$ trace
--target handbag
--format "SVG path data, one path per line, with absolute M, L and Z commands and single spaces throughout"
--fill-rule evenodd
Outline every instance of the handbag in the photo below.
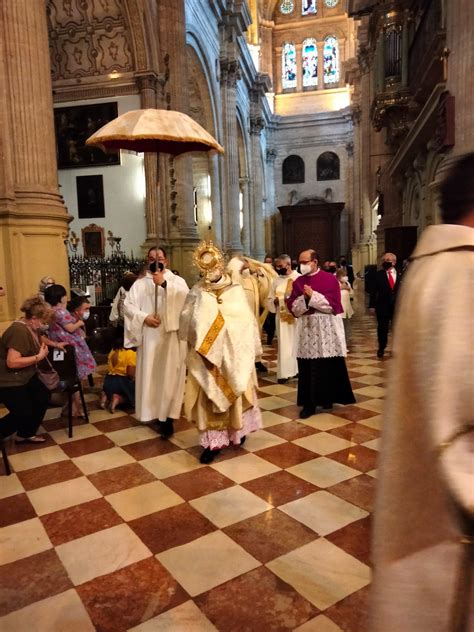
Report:
M 60 384 L 60 377 L 57 371 L 56 371 L 47 357 L 46 357 L 36 365 L 36 372 L 39 379 L 49 391 L 53 391 L 59 388 Z M 41 345 L 38 339 L 31 330 L 25 323 L 22 323 L 29 331 L 35 343 L 38 347 L 38 352 L 41 348 Z M 23 321 L 16 321 L 21 322 Z
M 44 358 L 41 362 L 37 364 L 37 375 L 39 379 L 43 384 L 49 391 L 53 391 L 59 388 L 60 384 L 60 378 L 58 372 L 54 368 L 48 359 L 49 358 Z

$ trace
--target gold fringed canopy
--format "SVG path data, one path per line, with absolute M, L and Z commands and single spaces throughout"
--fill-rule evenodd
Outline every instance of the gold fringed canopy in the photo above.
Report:
M 177 156 L 186 152 L 203 151 L 216 151 L 220 153 L 224 153 L 222 146 L 205 130 L 195 121 L 183 112 L 151 108 L 138 110 L 128 111 L 102 127 L 86 140 L 86 145 L 96 146 L 107 152 L 123 149 L 139 152 L 148 152 L 165 153 Z

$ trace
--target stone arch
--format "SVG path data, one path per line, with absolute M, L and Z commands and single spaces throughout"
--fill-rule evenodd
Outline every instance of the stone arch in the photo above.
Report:
M 198 51 L 193 44 L 189 44 L 189 38 L 186 47 L 186 58 L 188 69 L 189 101 L 189 109 L 188 114 L 212 135 L 216 137 L 215 105 L 205 66 Z M 213 193 L 219 188 L 219 182 L 214 181 L 219 177 L 218 170 L 212 169 L 212 162 L 214 158 L 207 153 L 201 152 L 192 155 L 193 198 L 195 217 L 198 233 L 201 238 L 207 238 L 209 227 L 213 222 L 213 207 L 219 204 Z

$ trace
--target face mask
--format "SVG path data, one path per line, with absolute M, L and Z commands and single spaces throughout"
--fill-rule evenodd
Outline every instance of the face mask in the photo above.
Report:
M 90 316 L 90 311 L 88 310 L 89 311 L 85 311 L 82 317 L 82 320 L 87 320 Z
M 337 267 L 335 266 L 330 266 L 328 271 L 333 274 L 337 271 Z
M 389 261 L 385 261 L 382 263 L 382 267 L 386 270 L 388 270 L 392 267 L 392 263 Z
M 348 278 L 349 277 L 345 276 L 340 279 L 344 282 L 348 282 Z
M 249 278 L 251 273 L 250 274 L 250 270 L 247 268 L 241 271 L 241 275 L 246 278 Z
M 42 325 L 38 327 L 38 331 L 43 334 L 44 334 L 49 331 L 49 326 L 47 325 Z
M 276 270 L 279 275 L 282 276 L 286 276 L 287 272 L 287 269 L 285 268 L 277 268 Z
M 347 262 L 345 261 L 347 260 L 341 260 L 340 263 L 342 267 L 345 267 Z
M 330 270 L 329 266 L 324 266 L 322 269 L 327 272 L 330 272 Z
M 311 265 L 302 263 L 301 265 L 300 263 L 300 271 L 302 275 L 310 274 L 312 271 Z

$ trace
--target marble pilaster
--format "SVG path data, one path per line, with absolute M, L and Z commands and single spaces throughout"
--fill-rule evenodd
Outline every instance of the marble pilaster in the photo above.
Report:
M 37 290 L 39 278 L 50 273 L 60 283 L 68 286 L 69 278 L 66 249 L 64 243 L 69 218 L 58 188 L 51 78 L 45 3 L 25 0 L 4 0 L 0 5 L 0 94 L 1 106 L 0 149 L 2 153 L 0 187 L 0 237 L 2 241 L 0 260 L 1 285 L 6 286 L 7 299 L 2 299 L 0 321 L 15 317 L 22 301 Z M 15 261 L 15 279 L 10 272 Z
M 221 59 L 221 88 L 224 142 L 225 153 L 224 158 L 226 214 L 227 218 L 226 227 L 225 246 L 230 255 L 242 252 L 242 248 L 240 232 L 240 219 L 239 196 L 240 192 L 239 181 L 239 164 L 238 155 L 236 93 L 237 82 L 240 77 L 240 68 L 238 59 Z

